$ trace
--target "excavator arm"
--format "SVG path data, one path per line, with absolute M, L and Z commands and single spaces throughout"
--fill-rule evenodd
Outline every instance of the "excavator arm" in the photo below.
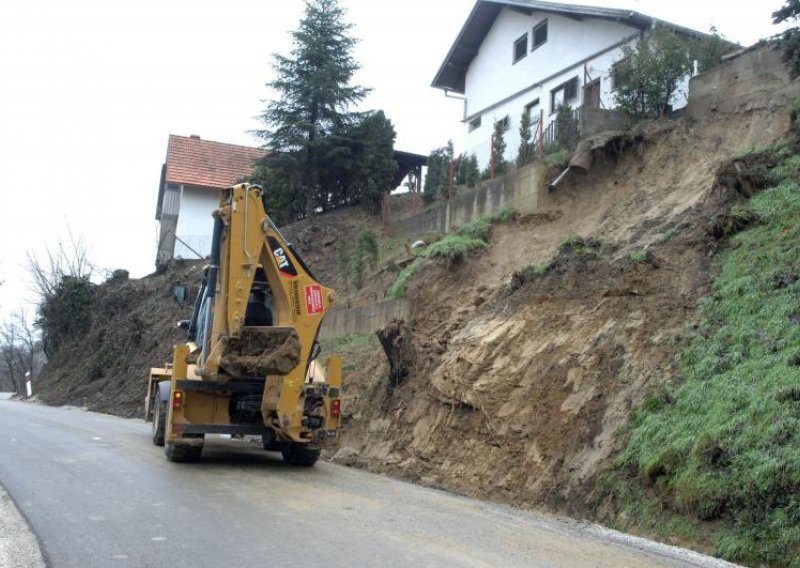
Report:
M 189 342 L 175 346 L 169 379 L 171 383 L 168 403 L 161 411 L 166 417 L 165 436 L 168 457 L 175 447 L 202 447 L 202 437 L 207 433 L 262 434 L 266 448 L 270 439 L 301 462 L 305 459 L 296 447 L 315 447 L 337 436 L 342 390 L 341 358 L 332 355 L 324 366 L 313 361 L 319 349 L 317 338 L 324 314 L 333 306 L 334 291 L 317 281 L 297 253 L 281 234 L 266 212 L 262 187 L 242 183 L 220 193 L 219 208 L 215 211 L 211 261 L 204 271 L 204 276 L 191 321 L 186 322 Z M 151 376 L 150 393 L 155 393 L 154 378 L 165 379 L 163 374 Z

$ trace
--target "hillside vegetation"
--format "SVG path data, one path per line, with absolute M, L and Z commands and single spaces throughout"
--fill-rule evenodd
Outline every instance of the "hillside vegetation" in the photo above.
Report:
M 680 527 L 687 537 L 696 537 L 701 521 L 718 521 L 711 529 L 714 551 L 727 559 L 754 564 L 800 566 L 800 303 L 800 157 L 794 144 L 752 152 L 738 161 L 744 165 L 741 175 L 769 187 L 732 212 L 730 230 L 752 225 L 731 238 L 726 249 L 715 259 L 711 293 L 700 301 L 699 321 L 693 326 L 677 359 L 679 381 L 653 396 L 632 415 L 629 444 L 615 461 L 614 490 L 630 522 L 653 526 L 664 523 L 664 513 L 673 515 L 673 527 Z

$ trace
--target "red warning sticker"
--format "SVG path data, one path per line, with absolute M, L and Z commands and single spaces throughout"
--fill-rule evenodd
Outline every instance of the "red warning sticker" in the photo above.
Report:
M 325 312 L 324 311 L 323 300 L 321 286 L 317 285 L 305 286 L 305 294 L 307 314 L 311 315 Z

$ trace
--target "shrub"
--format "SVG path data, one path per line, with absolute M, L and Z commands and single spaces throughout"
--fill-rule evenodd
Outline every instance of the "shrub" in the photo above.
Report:
M 119 283 L 127 281 L 129 278 L 129 271 L 124 269 L 114 269 L 108 276 L 105 283 Z
M 65 276 L 52 294 L 45 296 L 40 304 L 38 324 L 41 328 L 47 352 L 54 353 L 62 346 L 67 338 L 79 336 L 87 331 L 92 321 L 92 309 L 94 301 L 94 285 L 85 277 L 73 277 Z

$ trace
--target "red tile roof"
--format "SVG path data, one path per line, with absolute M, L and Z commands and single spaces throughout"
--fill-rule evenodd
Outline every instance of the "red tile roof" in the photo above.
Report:
M 229 187 L 252 173 L 256 161 L 265 155 L 265 150 L 250 147 L 203 140 L 194 136 L 189 137 L 169 135 L 166 165 L 166 182 L 172 184 L 181 184 L 216 189 Z

